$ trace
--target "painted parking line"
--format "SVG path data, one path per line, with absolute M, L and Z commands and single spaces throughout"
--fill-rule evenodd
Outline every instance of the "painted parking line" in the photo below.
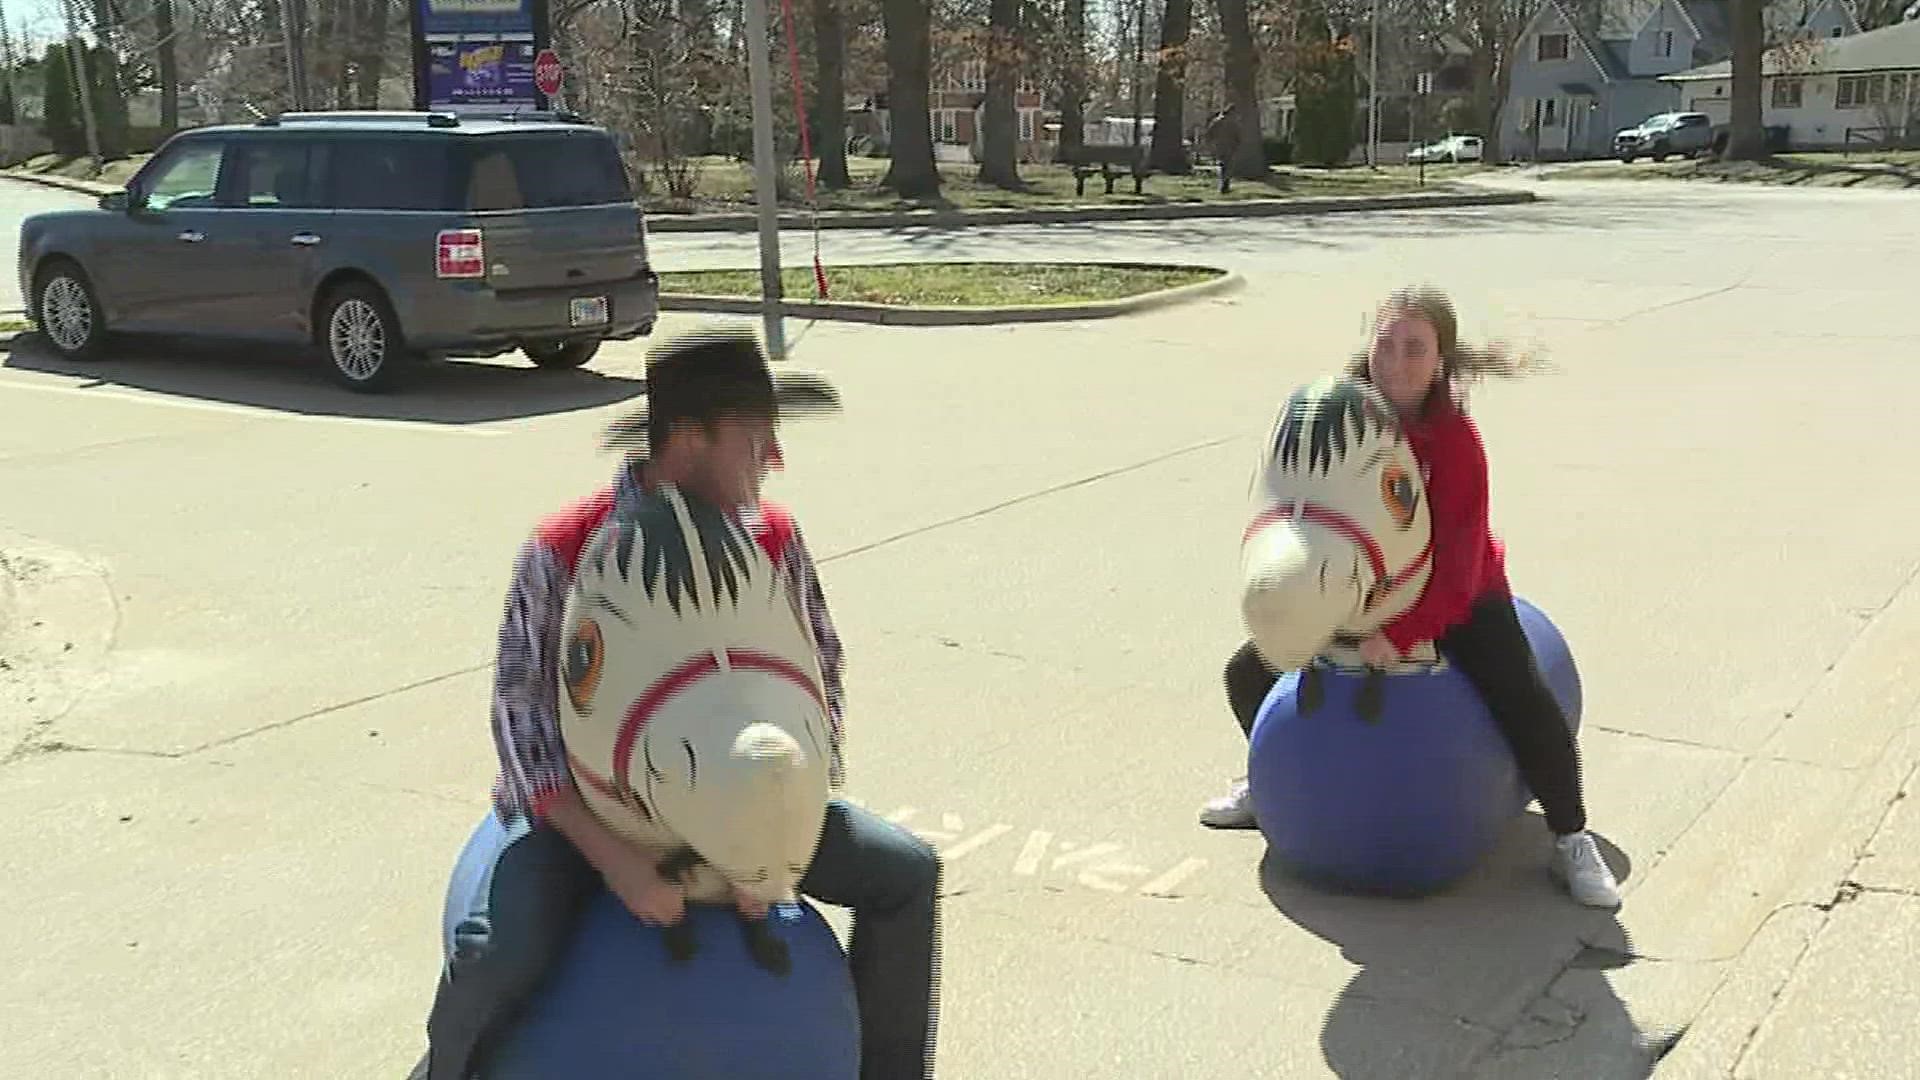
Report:
M 1049 829 L 1029 829 L 1020 837 L 1015 826 L 1001 821 L 973 830 L 960 814 L 924 812 L 921 808 L 903 805 L 883 815 L 888 821 L 903 826 L 934 846 L 948 865 L 963 858 L 1005 860 L 1006 871 L 1013 877 L 1069 882 L 1099 892 L 1169 898 L 1198 895 L 1189 885 L 1209 864 L 1207 859 L 1189 856 L 1167 861 L 1155 861 L 1132 855 L 1125 844 L 1114 841 L 1083 842 L 1061 838 Z M 856 805 L 868 805 L 849 796 Z

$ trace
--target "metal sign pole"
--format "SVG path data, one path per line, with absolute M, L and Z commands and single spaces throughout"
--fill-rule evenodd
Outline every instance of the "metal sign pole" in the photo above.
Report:
M 744 12 L 749 58 L 753 121 L 752 137 L 758 222 L 763 314 L 767 352 L 772 360 L 782 360 L 787 355 L 783 329 L 775 150 L 773 132 L 773 111 L 770 69 L 767 0 L 744 0 Z

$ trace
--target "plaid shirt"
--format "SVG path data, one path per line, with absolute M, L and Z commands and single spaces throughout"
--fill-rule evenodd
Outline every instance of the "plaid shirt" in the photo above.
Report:
M 536 535 L 522 545 L 515 564 L 499 635 L 492 710 L 492 729 L 500 766 L 493 788 L 494 811 L 503 823 L 520 815 L 538 821 L 551 800 L 574 785 L 558 721 L 559 667 L 564 606 L 572 572 L 566 557 Z M 830 778 L 836 789 L 844 782 L 841 674 L 845 660 L 818 578 L 814 563 L 796 524 L 782 558 L 793 588 L 801 600 L 818 650 L 828 706 L 831 747 Z M 639 464 L 621 468 L 614 485 L 614 514 L 632 505 L 642 493 Z M 759 523 L 753 508 L 741 508 L 742 519 L 750 528 Z

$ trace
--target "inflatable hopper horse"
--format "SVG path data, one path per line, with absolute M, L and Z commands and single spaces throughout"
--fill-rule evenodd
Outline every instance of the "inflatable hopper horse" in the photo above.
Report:
M 662 873 L 683 883 L 689 903 L 731 905 L 735 889 L 770 905 L 794 899 L 815 852 L 829 797 L 828 720 L 816 647 L 778 557 L 777 527 L 756 536 L 715 505 L 663 485 L 630 510 L 616 509 L 584 546 L 565 612 L 559 717 L 570 765 L 590 810 L 608 827 L 659 859 Z M 742 919 L 750 951 L 762 967 L 785 974 L 785 947 L 758 920 Z M 690 920 L 682 920 L 665 936 L 675 963 L 693 955 Z
M 1310 712 L 1319 696 L 1316 660 L 1324 658 L 1339 668 L 1360 668 L 1356 646 L 1412 606 L 1426 585 L 1431 563 L 1431 529 L 1421 470 L 1390 405 L 1370 383 L 1347 376 L 1330 376 L 1297 389 L 1287 401 L 1266 442 L 1252 486 L 1253 516 L 1242 537 L 1242 614 L 1254 646 L 1270 669 L 1283 672 L 1302 668 L 1302 705 Z M 1362 694 L 1362 713 L 1378 710 L 1378 672 L 1371 672 L 1372 693 Z M 1430 642 L 1406 662 L 1430 664 L 1436 659 Z

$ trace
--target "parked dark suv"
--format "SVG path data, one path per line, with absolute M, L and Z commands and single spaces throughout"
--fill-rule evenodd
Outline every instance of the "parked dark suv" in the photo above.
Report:
M 74 359 L 100 355 L 110 330 L 318 346 L 338 379 L 358 391 L 385 387 L 423 356 L 492 356 L 518 349 L 543 368 L 573 368 L 590 361 L 602 341 L 649 335 L 658 315 L 658 282 L 649 264 L 644 221 L 613 139 L 605 130 L 560 114 L 479 115 L 343 112 L 283 115 L 248 125 L 201 128 L 173 137 L 122 191 L 102 197 L 98 208 L 33 215 L 21 226 L 19 274 L 30 313 L 54 348 Z

